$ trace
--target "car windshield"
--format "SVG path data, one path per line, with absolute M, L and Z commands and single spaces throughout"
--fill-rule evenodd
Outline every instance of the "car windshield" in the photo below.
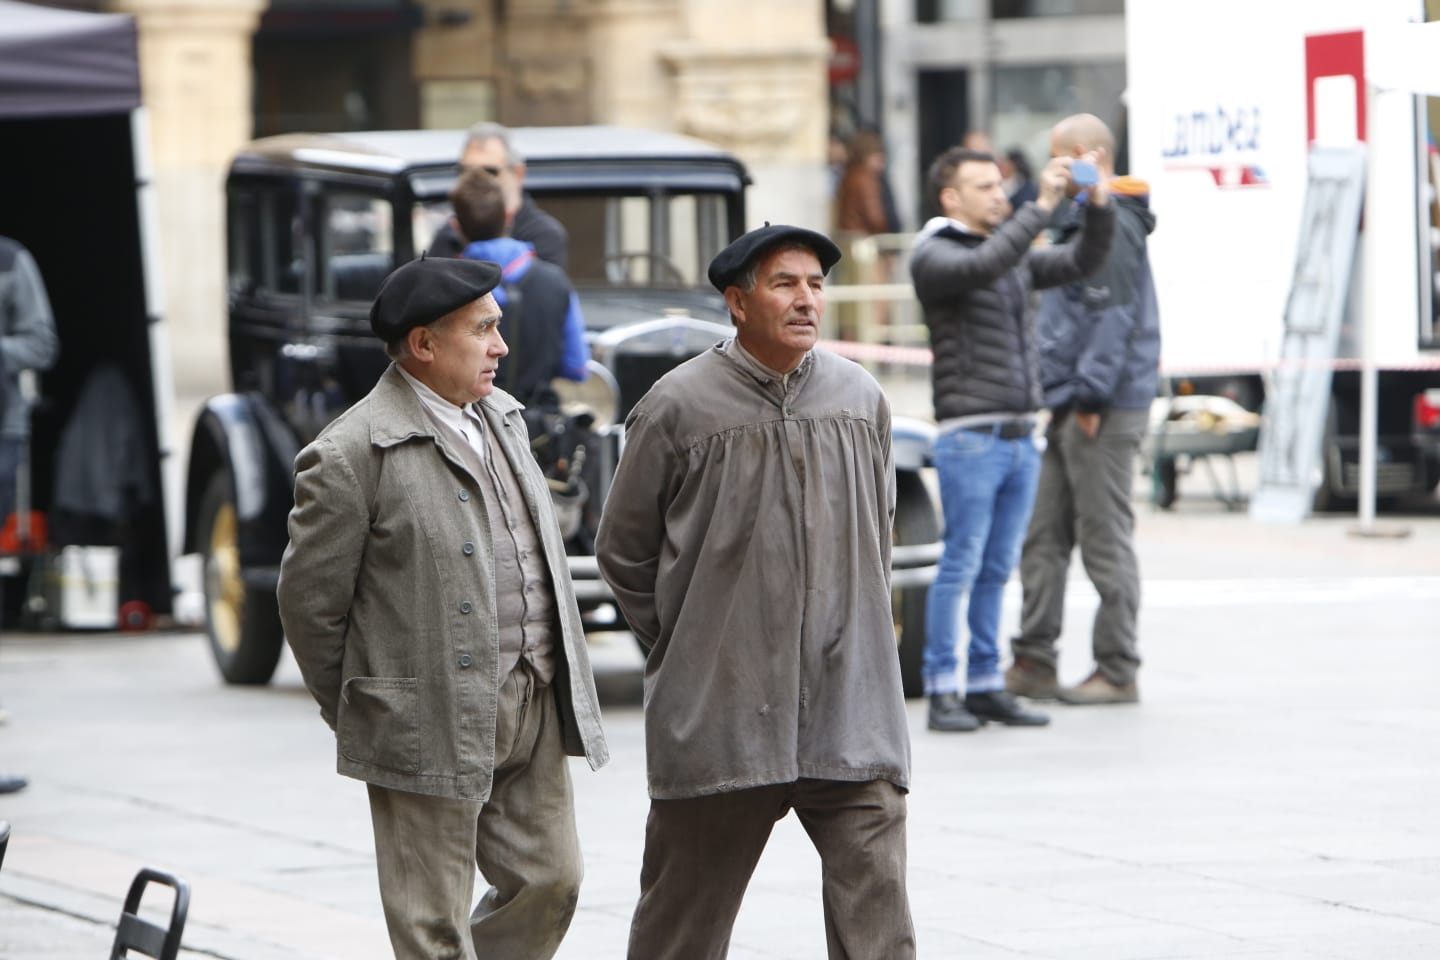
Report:
M 729 241 L 726 194 L 653 191 L 625 195 L 566 192 L 533 197 L 536 204 L 564 224 L 569 236 L 568 271 L 576 287 L 611 287 L 692 288 L 706 286 L 706 266 Z M 451 214 L 446 200 L 418 201 L 412 218 L 415 250 L 428 249 L 434 236 Z

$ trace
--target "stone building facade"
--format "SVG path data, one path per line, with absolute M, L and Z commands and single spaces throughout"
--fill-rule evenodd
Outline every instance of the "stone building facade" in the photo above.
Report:
M 164 294 L 181 393 L 212 393 L 225 385 L 223 176 L 230 155 L 256 133 L 374 127 L 454 127 L 489 118 L 513 125 L 609 123 L 691 134 L 734 150 L 752 170 L 751 218 L 826 226 L 827 190 L 823 166 L 828 124 L 826 64 L 829 56 L 824 0 L 207 0 L 56 0 L 56 5 L 132 13 L 139 26 L 142 80 L 159 211 Z

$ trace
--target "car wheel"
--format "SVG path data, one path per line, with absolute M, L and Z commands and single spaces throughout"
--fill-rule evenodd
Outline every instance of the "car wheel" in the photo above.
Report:
M 892 590 L 892 606 L 904 694 L 910 698 L 923 696 L 922 662 L 926 633 L 925 624 L 928 587 L 921 586 Z M 933 502 L 918 473 L 902 472 L 897 475 L 897 502 L 892 541 L 897 545 L 909 545 L 935 542 L 940 536 L 940 527 Z
M 200 506 L 200 544 L 203 562 L 203 581 L 206 610 L 206 630 L 218 668 L 228 684 L 264 684 L 271 680 L 284 642 L 275 591 L 247 586 L 244 580 L 238 542 L 238 520 L 230 479 L 220 472 L 210 479 Z

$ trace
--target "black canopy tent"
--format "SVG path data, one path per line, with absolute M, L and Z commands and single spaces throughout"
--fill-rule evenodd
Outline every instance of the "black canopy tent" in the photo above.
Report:
M 99 114 L 127 114 L 140 105 L 136 26 L 129 15 L 80 13 L 0 0 L 0 118 L 87 116 Z
M 62 353 L 55 367 L 41 377 L 41 399 L 32 419 L 31 470 L 34 509 L 48 514 L 53 540 L 61 539 L 60 519 L 50 511 L 56 488 L 57 456 L 64 430 L 73 424 L 81 394 L 94 372 L 110 365 L 119 369 L 131 391 L 137 412 L 132 448 L 118 455 L 142 476 L 149 495 L 109 529 L 95 518 L 71 517 L 69 542 L 121 545 L 119 601 L 141 601 L 156 613 L 169 613 L 172 603 L 161 464 L 161 419 L 168 414 L 168 399 L 157 403 L 156 376 L 168 391 L 169 376 L 158 314 L 147 299 L 147 250 L 142 199 L 147 188 L 139 166 L 140 94 L 136 25 L 129 15 L 84 13 L 0 0 L 0 234 L 15 238 L 31 250 L 44 276 L 60 339 Z M 88 457 L 117 457 L 100 443 L 85 451 Z M 125 468 L 108 460 L 92 476 Z M 7 605 L 20 591 L 8 590 Z

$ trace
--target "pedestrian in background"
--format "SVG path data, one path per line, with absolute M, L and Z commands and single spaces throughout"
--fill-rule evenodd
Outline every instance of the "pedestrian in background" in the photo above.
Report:
M 371 309 L 370 324 L 394 361 L 367 396 L 325 428 L 296 458 L 295 500 L 277 592 L 285 634 L 322 717 L 337 735 L 338 772 L 367 782 L 382 903 L 396 958 L 547 958 L 554 955 L 572 919 L 583 871 L 566 754 L 586 756 L 595 768 L 607 759 L 585 639 L 547 486 L 531 454 L 519 402 L 494 386 L 495 371 L 507 348 L 497 329 L 501 313 L 491 293 L 501 277 L 497 264 L 473 260 L 428 258 L 404 264 L 385 280 Z M 471 910 L 476 866 L 491 887 Z
M 1007 690 L 1030 697 L 1055 697 L 1073 704 L 1137 702 L 1139 574 L 1133 543 L 1132 481 L 1136 459 L 1158 389 L 1160 345 L 1158 306 L 1148 259 L 1147 238 L 1156 226 L 1145 182 L 1113 176 L 1114 138 L 1105 123 L 1093 115 L 1080 114 L 1062 120 L 1052 131 L 1052 156 L 1069 158 L 1094 153 L 1099 159 L 1099 174 L 1115 210 L 1116 232 L 1103 269 L 1085 280 L 1043 293 L 1037 323 L 1046 406 L 1052 411 L 1034 511 L 1021 555 L 1023 607 L 1020 635 L 1011 642 L 1014 660 L 1006 675 Z M 1084 568 L 1101 599 L 1092 630 L 1093 670 L 1084 681 L 1072 687 L 1058 687 L 1056 645 L 1062 631 L 1066 582 L 1072 553 L 1078 544 Z M 1057 244 L 1072 247 L 1097 189 L 1062 215 Z
M 886 158 L 883 142 L 877 132 L 862 129 L 853 136 L 847 146 L 847 163 L 840 182 L 836 219 L 837 229 L 842 232 L 867 236 L 895 232 L 900 228 L 892 210 L 886 208 Z
M 1023 151 L 1017 147 L 1012 147 L 1006 154 L 1001 166 L 1006 194 L 1012 210 L 1019 210 L 1025 203 L 1038 199 L 1038 186 L 1035 181 L 1032 168 Z
M 825 275 L 841 256 L 834 242 L 810 230 L 770 224 L 739 238 L 713 259 L 707 275 L 727 301 L 737 335 L 661 377 L 626 419 L 626 443 L 603 514 L 597 559 L 629 624 L 646 648 L 645 721 L 650 809 L 637 905 L 629 945 L 630 960 L 717 960 L 724 957 L 745 889 L 776 821 L 793 809 L 820 854 L 828 957 L 903 960 L 916 956 L 906 888 L 905 795 L 909 780 L 909 744 L 892 617 L 889 569 L 895 486 L 889 405 L 876 380 L 851 361 L 814 349 L 824 308 Z
M 1110 241 L 1114 221 L 1103 184 L 1093 191 L 1079 241 L 1060 249 L 1033 249 L 1031 245 L 1071 186 L 1070 157 L 1053 159 L 1041 173 L 1038 198 L 1010 214 L 999 168 L 992 155 L 957 147 L 944 152 L 930 168 L 929 185 L 944 215 L 931 220 L 918 236 L 910 267 L 931 339 L 933 402 L 939 433 L 934 450 L 945 525 L 939 570 L 928 594 L 923 673 L 932 731 L 974 731 L 984 720 L 1023 726 L 1046 725 L 1048 716 L 1024 708 L 1005 689 L 998 649 L 1002 592 L 1016 561 L 1033 503 L 1040 456 L 1034 436 L 1041 399 L 1038 352 L 1029 305 L 1031 290 L 1073 282 L 1100 268 Z M 961 603 L 968 592 L 967 621 L 970 633 L 965 685 L 960 685 L 956 652 Z
M 30 252 L 18 241 L 0 235 L 0 526 L 6 524 L 17 507 L 17 487 L 22 464 L 28 464 L 28 446 L 30 434 L 30 399 L 21 388 L 22 371 L 44 370 L 52 366 L 58 354 L 59 342 L 49 301 L 41 274 Z M 14 793 L 25 788 L 27 781 L 20 776 L 0 772 L 0 794 Z M 0 626 L 4 626 L 6 605 L 0 592 Z M 5 723 L 9 715 L 0 707 L 0 724 Z
M 510 352 L 500 363 L 499 384 L 525 406 L 559 410 L 559 400 L 550 384 L 559 377 L 579 382 L 587 378 L 590 355 L 579 301 L 563 268 L 538 258 L 533 244 L 505 235 L 511 219 L 500 180 L 479 167 L 462 172 L 449 196 L 458 233 L 465 243 L 461 255 L 466 258 L 497 263 L 501 268 L 501 282 L 492 293 L 503 314 L 501 330 Z
M 514 239 L 532 244 L 538 257 L 563 269 L 567 269 L 568 251 L 568 234 L 559 220 L 542 210 L 524 190 L 525 160 L 515 147 L 509 129 L 497 123 L 481 122 L 469 128 L 459 163 L 462 172 L 471 169 L 481 169 L 497 179 L 505 192 L 507 211 L 510 217 L 510 234 Z M 427 253 L 436 257 L 458 257 L 466 243 L 449 223 L 436 232 Z
M 899 221 L 888 179 L 883 141 L 877 131 L 861 130 L 852 137 L 847 148 L 847 164 L 840 183 L 836 213 L 837 238 L 848 253 L 853 282 L 863 284 L 890 283 L 896 260 L 894 252 L 879 248 L 869 237 L 899 232 Z M 851 305 L 841 313 L 840 324 L 842 336 L 863 340 L 880 338 L 889 325 L 891 313 L 889 304 L 883 300 Z
M 59 353 L 59 341 L 50 305 L 42 277 L 33 257 L 23 245 L 9 237 L 0 237 L 0 524 L 16 509 L 17 478 L 30 436 L 30 400 L 20 386 L 24 371 L 45 371 L 53 365 Z

